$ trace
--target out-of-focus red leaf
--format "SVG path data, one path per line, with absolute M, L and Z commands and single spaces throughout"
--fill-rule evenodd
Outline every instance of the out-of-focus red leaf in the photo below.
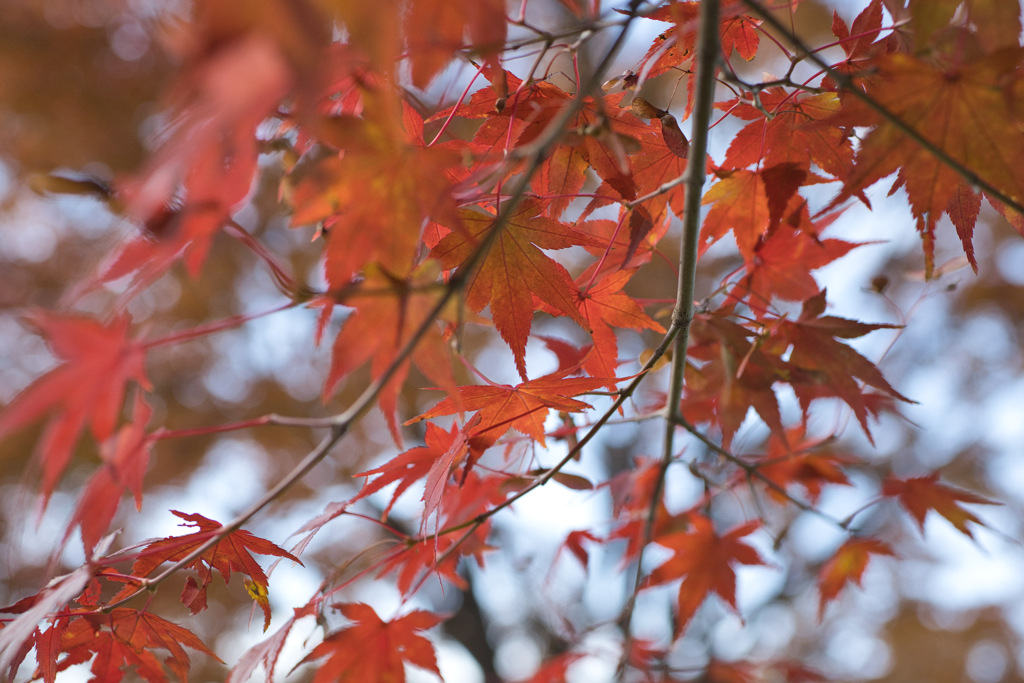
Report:
M 770 437 L 767 451 L 757 463 L 758 471 L 770 481 L 787 491 L 793 486 L 799 486 L 804 490 L 810 503 L 816 505 L 826 484 L 849 485 L 849 480 L 844 471 L 844 466 L 849 464 L 848 460 L 833 452 L 822 443 L 827 440 L 806 438 L 804 427 L 787 430 L 787 440 L 781 440 L 774 434 Z M 781 503 L 787 502 L 781 492 L 769 487 L 767 493 Z
M 904 124 L 916 130 L 924 139 L 1008 195 L 1019 199 L 1024 198 L 1024 180 L 1017 171 L 1024 163 L 1024 141 L 1018 133 L 1021 93 L 1013 88 L 1023 49 L 1018 47 L 978 57 L 972 61 L 945 64 L 896 53 L 874 61 L 868 93 Z M 852 99 L 845 102 L 834 122 L 841 125 L 876 126 L 863 138 L 854 167 L 844 179 L 843 189 L 831 207 L 898 170 L 897 186 L 904 186 L 925 245 L 926 271 L 930 276 L 933 265 L 934 228 L 963 182 L 959 174 L 906 135 L 898 127 L 863 104 Z M 974 227 L 968 220 L 960 226 L 961 237 Z M 972 257 L 974 248 L 968 244 L 966 251 Z
M 97 543 L 106 532 L 118 508 L 124 490 L 132 491 L 137 509 L 141 510 L 143 478 L 148 467 L 150 449 L 154 441 L 153 435 L 146 432 L 146 426 L 152 414 L 152 408 L 137 394 L 133 410 L 132 421 L 121 428 L 118 433 L 105 441 L 100 450 L 103 466 L 93 474 L 80 497 L 66 535 L 78 524 L 81 528 L 82 540 L 87 555 L 91 555 Z
M 412 338 L 438 300 L 440 292 L 436 286 L 437 264 L 426 264 L 404 277 L 399 277 L 375 265 L 368 266 L 358 287 L 344 298 L 344 304 L 354 310 L 345 320 L 333 344 L 331 367 L 324 384 L 323 395 L 326 401 L 341 380 L 369 360 L 371 376 L 380 377 L 395 360 L 399 352 Z M 395 416 L 399 393 L 409 371 L 410 362 L 439 387 L 451 393 L 456 385 L 451 370 L 451 354 L 447 352 L 441 329 L 433 323 L 423 333 L 409 359 L 402 362 L 380 393 L 378 401 L 396 443 L 401 445 L 401 437 Z M 329 303 L 334 300 L 324 297 Z
M 294 174 L 290 202 L 295 208 L 291 224 L 298 226 L 322 222 L 326 228 L 325 273 L 331 286 L 338 290 L 350 284 L 354 277 L 372 263 L 400 277 L 410 272 L 420 249 L 422 229 L 429 218 L 452 228 L 459 227 L 459 216 L 452 193 L 454 183 L 447 169 L 459 166 L 459 155 L 449 150 L 425 147 L 422 137 L 423 118 L 403 101 L 401 109 L 373 100 L 373 109 L 360 118 L 353 116 L 338 117 L 333 129 L 333 145 L 343 151 L 311 163 L 310 167 Z
M 601 543 L 602 541 L 590 531 L 583 529 L 581 530 L 575 530 L 569 533 L 559 550 L 560 553 L 563 547 L 566 549 L 577 559 L 584 569 L 588 569 L 589 559 L 589 553 L 584 547 L 584 541 L 588 541 L 592 543 Z
M 973 523 L 983 526 L 988 526 L 960 503 L 990 505 L 1001 504 L 976 494 L 939 483 L 939 473 L 927 476 L 904 479 L 888 478 L 883 485 L 883 495 L 897 498 L 901 505 L 912 515 L 923 535 L 925 519 L 929 511 L 937 512 L 962 533 L 973 539 L 973 535 L 968 523 Z
M 804 301 L 818 294 L 820 288 L 811 272 L 840 258 L 861 244 L 835 239 L 819 239 L 805 231 L 782 224 L 759 241 L 755 247 L 751 259 L 745 266 L 746 274 L 730 292 L 730 296 L 744 301 L 760 316 L 768 311 L 774 299 L 790 301 Z
M 763 344 L 763 339 L 753 331 L 728 319 L 727 315 L 701 314 L 691 324 L 689 357 L 701 362 L 700 367 L 688 364 L 685 372 L 684 393 L 680 408 L 691 422 L 713 422 L 722 430 L 723 444 L 727 447 L 752 407 L 775 435 L 784 442 L 785 436 L 779 404 L 773 386 L 776 382 L 785 381 L 789 375 L 787 364 L 775 353 Z
M 270 683 L 274 680 L 274 672 L 277 662 L 288 636 L 296 622 L 303 617 L 315 616 L 316 611 L 311 604 L 295 609 L 292 617 L 288 619 L 274 635 L 249 649 L 241 656 L 229 674 L 226 683 L 247 683 L 258 666 L 262 665 L 265 672 L 265 682 Z
M 820 568 L 818 580 L 820 593 L 819 604 L 819 620 L 822 616 L 828 604 L 833 601 L 848 583 L 852 582 L 859 586 L 865 571 L 873 555 L 895 556 L 893 550 L 884 542 L 870 538 L 853 538 L 844 543 Z
M 826 396 L 839 398 L 852 408 L 866 435 L 871 438 L 867 421 L 869 413 L 867 401 L 858 381 L 898 399 L 911 402 L 893 388 L 875 365 L 841 340 L 856 338 L 878 329 L 891 329 L 898 326 L 887 324 L 870 324 L 823 314 L 826 307 L 826 290 L 804 301 L 800 317 L 795 320 L 782 320 L 774 330 L 772 344 L 776 350 L 791 345 L 792 349 L 788 363 L 801 373 L 801 377 L 792 382 L 794 390 L 805 411 L 813 400 Z
M 0 438 L 44 417 L 49 420 L 38 447 L 43 470 L 42 492 L 47 499 L 68 464 L 81 431 L 88 425 L 94 437 L 102 443 L 112 435 L 122 408 L 128 384 L 132 382 L 147 390 L 152 389 L 144 369 L 145 353 L 143 346 L 129 338 L 130 317 L 122 314 L 106 324 L 81 316 L 65 316 L 36 310 L 27 320 L 42 333 L 52 351 L 62 362 L 55 368 L 34 382 L 13 400 L 0 415 Z
M 501 0 L 421 0 L 411 4 L 404 16 L 404 33 L 407 41 L 413 84 L 419 88 L 425 88 L 452 58 L 458 50 L 467 49 L 484 58 L 494 55 L 504 47 L 507 30 L 507 22 L 505 18 L 505 3 Z M 464 37 L 467 32 L 470 40 L 465 42 Z
M 417 610 L 389 621 L 383 621 L 372 608 L 362 602 L 335 605 L 354 624 L 328 635 L 299 665 L 326 658 L 318 667 L 313 679 L 314 683 L 367 683 L 371 681 L 405 683 L 405 663 L 411 664 L 440 676 L 433 644 L 420 633 L 437 625 L 444 618 L 425 611 Z

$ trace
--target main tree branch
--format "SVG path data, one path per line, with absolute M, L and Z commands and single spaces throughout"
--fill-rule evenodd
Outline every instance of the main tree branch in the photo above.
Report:
M 620 620 L 625 635 L 619 669 L 620 677 L 625 673 L 632 637 L 631 622 L 637 596 L 642 582 L 644 549 L 651 542 L 657 509 L 663 494 L 667 471 L 674 457 L 674 436 L 677 426 L 688 344 L 689 329 L 695 314 L 694 298 L 702 190 L 706 177 L 705 169 L 719 48 L 719 0 L 705 0 L 701 3 L 696 51 L 696 75 L 691 140 L 687 166 L 683 179 L 685 195 L 676 300 L 671 320 L 671 329 L 677 331 L 674 343 L 670 383 L 667 395 L 664 442 L 660 469 L 645 522 L 644 535 L 638 554 L 633 588 Z

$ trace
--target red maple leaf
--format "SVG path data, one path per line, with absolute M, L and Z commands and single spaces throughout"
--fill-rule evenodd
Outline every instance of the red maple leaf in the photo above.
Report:
M 425 446 L 410 449 L 400 454 L 382 466 L 353 475 L 358 477 L 378 475 L 375 479 L 366 482 L 351 502 L 355 502 L 380 490 L 391 483 L 398 483 L 387 506 L 382 513 L 382 519 L 386 518 L 392 507 L 402 493 L 425 476 L 427 480 L 423 498 L 424 502 L 423 525 L 440 504 L 444 486 L 452 470 L 469 454 L 469 443 L 466 433 L 474 425 L 468 424 L 461 428 L 453 424 L 450 431 L 446 432 L 431 422 L 426 425 Z
M 601 219 L 577 222 L 577 228 L 596 241 L 599 245 L 584 247 L 599 260 L 587 267 L 577 278 L 577 282 L 589 283 L 623 270 L 634 270 L 650 261 L 654 248 L 667 231 L 671 221 L 663 220 L 653 224 L 652 228 L 638 243 L 634 242 L 632 231 L 624 223 L 631 218 L 624 208 L 621 213 L 622 221 Z M 646 213 L 646 218 L 653 221 L 645 206 L 636 207 Z
M 858 381 L 902 401 L 912 402 L 897 392 L 888 382 L 877 367 L 851 347 L 839 340 L 860 337 L 872 331 L 898 327 L 890 324 L 870 324 L 823 314 L 826 306 L 826 290 L 805 301 L 798 320 L 781 320 L 775 328 L 771 344 L 777 352 L 791 345 L 792 349 L 788 362 L 794 369 L 792 381 L 793 388 L 805 411 L 813 400 L 827 396 L 839 398 L 852 408 L 866 435 L 871 439 L 867 421 L 869 413 L 869 403 Z
M 813 297 L 819 292 L 819 287 L 811 271 L 825 266 L 861 245 L 836 239 L 821 239 L 804 229 L 799 230 L 783 222 L 769 232 L 755 245 L 751 260 L 744 265 L 746 273 L 730 291 L 730 297 L 742 300 L 760 317 L 766 314 L 774 299 L 790 301 L 804 301 Z M 806 206 L 800 206 L 799 213 L 806 217 L 807 211 Z
M 479 566 L 483 566 L 485 554 L 494 548 L 486 542 L 492 525 L 489 519 L 472 528 L 467 538 L 455 533 L 435 535 L 413 540 L 403 538 L 383 561 L 379 576 L 397 571 L 396 583 L 400 592 L 407 596 L 420 586 L 424 577 L 430 572 L 447 581 L 461 590 L 466 590 L 469 586 L 458 571 L 462 557 L 473 557 Z M 504 475 L 481 476 L 470 470 L 457 483 L 446 488 L 437 511 L 436 528 L 440 530 L 447 524 L 457 524 L 484 514 L 505 501 L 516 480 Z
M 146 390 L 152 389 L 144 369 L 145 351 L 143 346 L 129 339 L 130 316 L 121 315 L 104 324 L 82 316 L 65 316 L 39 311 L 28 315 L 28 321 L 42 333 L 52 351 L 63 362 L 34 382 L 13 400 L 0 416 L 0 438 L 45 416 L 49 421 L 38 446 L 43 470 L 42 493 L 47 499 L 70 460 L 73 447 L 87 424 L 97 441 L 104 441 L 112 435 L 121 412 L 128 383 L 133 381 Z
M 433 644 L 419 633 L 438 625 L 444 618 L 429 612 L 417 610 L 389 621 L 383 621 L 371 607 L 363 603 L 347 603 L 334 606 L 355 624 L 329 635 L 298 665 L 327 657 L 326 661 L 320 663 L 313 679 L 313 683 L 366 683 L 372 681 L 395 683 L 405 683 L 405 664 L 408 663 L 440 675 Z
M 477 313 L 489 304 L 494 325 L 514 353 L 516 366 L 522 378 L 526 380 L 525 351 L 534 312 L 533 295 L 561 313 L 570 317 L 586 329 L 588 324 L 575 306 L 576 288 L 566 269 L 544 253 L 543 249 L 562 249 L 591 242 L 589 238 L 565 224 L 542 215 L 545 204 L 528 198 L 520 203 L 491 244 L 486 255 L 470 277 L 465 303 Z M 496 216 L 488 213 L 467 210 L 459 213 L 467 230 L 448 234 L 431 252 L 447 269 L 461 267 L 470 259 L 495 222 Z
M 690 72 L 688 63 L 694 55 L 699 7 L 699 1 L 669 2 L 646 15 L 647 19 L 675 24 L 657 37 L 637 70 L 645 73 L 648 78 L 653 78 L 671 69 L 678 69 L 686 74 Z M 722 50 L 728 58 L 734 49 L 748 62 L 755 56 L 759 45 L 759 38 L 756 28 L 761 22 L 750 16 L 741 14 L 742 6 L 738 3 L 723 3 L 721 20 L 719 30 Z
M 547 215 L 557 219 L 582 188 L 589 167 L 624 196 L 634 196 L 627 160 L 628 147 L 633 147 L 638 121 L 619 106 L 624 93 L 606 94 L 600 101 L 587 97 L 583 106 L 566 125 L 568 134 L 562 137 L 540 167 L 532 182 L 535 192 L 549 199 L 544 208 Z M 524 86 L 520 79 L 507 71 L 491 78 L 502 87 L 481 89 L 456 111 L 459 117 L 485 119 L 469 144 L 461 143 L 460 148 L 473 154 L 479 166 L 485 169 L 502 162 L 510 146 L 522 147 L 534 141 L 573 99 L 573 95 L 546 81 L 536 81 Z M 433 116 L 431 120 L 451 115 L 453 110 L 445 110 Z
M 803 488 L 810 502 L 816 505 L 825 486 L 829 484 L 849 485 L 849 480 L 844 471 L 844 466 L 850 462 L 823 445 L 830 439 L 806 439 L 804 426 L 787 431 L 787 438 L 783 441 L 773 434 L 770 438 L 767 453 L 757 461 L 758 472 L 785 491 L 794 485 Z M 787 500 L 781 492 L 769 487 L 767 492 L 782 504 Z
M 776 436 L 785 441 L 779 402 L 772 385 L 788 378 L 788 366 L 778 356 L 767 352 L 759 335 L 721 315 L 701 314 L 694 319 L 690 332 L 691 344 L 688 355 L 696 361 L 702 361 L 702 365 L 688 364 L 685 371 L 684 393 L 680 409 L 691 422 L 711 422 L 720 426 L 726 448 L 744 420 L 750 408 L 754 409 Z
M 924 533 L 924 522 L 929 511 L 935 511 L 950 522 L 958 530 L 969 537 L 973 538 L 972 530 L 967 526 L 970 521 L 981 526 L 987 526 L 977 517 L 959 503 L 994 505 L 1001 504 L 976 494 L 942 484 L 938 482 L 939 474 L 935 473 L 929 476 L 904 479 L 888 478 L 883 485 L 882 493 L 886 496 L 896 497 L 917 523 L 922 534 Z
M 148 467 L 150 450 L 154 441 L 154 435 L 146 432 L 146 426 L 152 414 L 152 408 L 137 394 L 133 411 L 132 421 L 121 428 L 117 433 L 102 444 L 100 450 L 103 466 L 91 476 L 78 502 L 66 535 L 70 534 L 75 525 L 80 525 L 82 538 L 87 556 L 91 554 L 98 541 L 107 530 L 118 508 L 122 494 L 127 489 L 133 493 L 137 510 L 141 510 L 143 478 Z
M 876 539 L 866 538 L 853 538 L 844 543 L 820 568 L 818 580 L 820 593 L 819 604 L 819 620 L 822 616 L 829 602 L 833 601 L 848 583 L 852 582 L 859 586 L 872 555 L 880 555 L 895 556 L 893 550 L 886 544 Z
M 741 169 L 755 164 L 763 168 L 786 164 L 796 164 L 799 168 L 810 171 L 812 163 L 828 174 L 841 179 L 846 177 L 853 165 L 853 148 L 846 131 L 832 120 L 842 106 L 836 93 L 823 93 L 798 97 L 780 88 L 773 88 L 760 93 L 757 101 L 750 99 L 736 99 L 717 104 L 720 108 L 739 118 L 752 121 L 739 131 L 730 144 L 722 167 L 728 169 Z
M 245 530 L 237 530 L 230 533 L 185 566 L 197 572 L 198 582 L 190 576 L 182 593 L 182 601 L 194 614 L 206 608 L 206 590 L 212 579 L 214 570 L 220 573 L 225 583 L 229 582 L 232 572 L 242 572 L 265 591 L 268 585 L 268 578 L 251 553 L 287 558 L 301 565 L 298 558 L 269 541 L 258 537 Z M 147 577 L 162 563 L 180 561 L 222 530 L 222 525 L 199 514 L 190 514 L 172 510 L 172 514 L 184 520 L 181 526 L 198 528 L 194 533 L 154 540 L 148 543 L 145 548 L 137 553 L 131 572 L 134 577 Z M 129 584 L 114 600 L 127 596 L 137 589 Z
M 833 12 L 832 32 L 840 40 L 839 44 L 847 55 L 847 63 L 872 55 L 871 48 L 881 31 L 882 19 L 882 0 L 874 0 L 858 14 L 850 29 L 836 11 Z
M 683 216 L 685 191 L 682 184 L 677 183 L 669 189 L 661 191 L 662 186 L 681 178 L 688 164 L 688 157 L 680 154 L 679 139 L 672 143 L 674 131 L 666 141 L 666 117 L 660 117 L 656 123 L 653 119 L 647 124 L 642 124 L 639 120 L 631 135 L 639 142 L 640 150 L 629 157 L 634 189 L 628 193 L 621 192 L 615 185 L 605 182 L 598 190 L 599 195 L 618 195 L 627 200 L 655 194 L 642 203 L 655 227 L 667 223 L 669 207 L 678 216 Z M 590 206 L 597 206 L 596 200 Z M 661 230 L 654 230 L 660 236 Z M 675 118 L 668 115 L 673 123 Z M 673 131 L 671 125 L 667 129 Z
M 655 538 L 655 543 L 675 552 L 673 556 L 655 569 L 646 580 L 646 585 L 651 586 L 682 579 L 678 597 L 677 636 L 682 633 L 709 594 L 716 593 L 731 609 L 736 610 L 736 585 L 735 564 L 760 565 L 766 564 L 755 549 L 740 540 L 755 531 L 760 523 L 756 520 L 745 523 L 720 536 L 714 530 L 711 520 L 700 515 L 690 515 L 691 529 Z
M 107 614 L 92 613 L 73 619 L 61 635 L 60 647 L 66 657 L 58 662 L 56 669 L 60 671 L 71 665 L 92 660 L 91 670 L 96 681 L 120 681 L 129 666 L 137 676 L 151 683 L 166 683 L 165 663 L 180 681 L 187 683 L 190 659 L 184 647 L 202 652 L 220 661 L 193 633 L 182 627 L 155 615 L 129 608 L 116 608 Z M 167 650 L 171 656 L 161 661 L 152 650 Z

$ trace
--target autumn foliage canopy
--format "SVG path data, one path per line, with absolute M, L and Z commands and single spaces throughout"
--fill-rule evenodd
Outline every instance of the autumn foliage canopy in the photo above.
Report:
M 555 488 L 567 506 L 600 504 L 588 523 L 562 536 L 551 566 L 571 565 L 584 585 L 599 561 L 615 567 L 621 583 L 604 616 L 568 615 L 530 681 L 563 681 L 593 659 L 607 681 L 816 681 L 829 676 L 795 654 L 724 659 L 711 652 L 698 667 L 677 667 L 678 646 L 722 614 L 744 615 L 737 579 L 752 567 L 800 582 L 820 620 L 879 562 L 903 557 L 874 511 L 897 510 L 922 536 L 931 517 L 972 538 L 993 500 L 932 471 L 904 472 L 882 466 L 871 456 L 877 425 L 916 401 L 861 343 L 875 335 L 900 336 L 904 320 L 859 319 L 831 312 L 830 292 L 814 274 L 865 245 L 829 234 L 847 211 L 870 209 L 877 182 L 907 197 L 906 228 L 920 235 L 919 266 L 926 281 L 945 273 L 935 254 L 943 230 L 954 231 L 967 266 L 979 270 L 973 234 L 984 205 L 1024 231 L 1024 53 L 1017 2 L 874 0 L 817 28 L 813 45 L 798 31 L 799 0 L 724 0 L 649 2 L 454 0 L 195 0 L 186 13 L 153 20 L 170 65 L 157 97 L 164 125 L 140 165 L 107 179 L 65 169 L 34 177 L 37 192 L 91 196 L 127 226 L 51 306 L 21 311 L 21 321 L 44 341 L 55 359 L 0 411 L 0 439 L 29 447 L 40 512 L 73 490 L 66 527 L 50 552 L 77 558 L 1 609 L 0 670 L 53 683 L 74 666 L 98 682 L 187 680 L 197 656 L 228 680 L 405 681 L 408 670 L 439 678 L 438 642 L 454 611 L 436 596 L 457 596 L 514 542 L 498 526 L 534 497 Z M 296 312 L 310 319 L 304 352 L 328 355 L 302 413 L 257 412 L 169 425 L 169 376 L 152 365 L 193 344 Z M 129 523 L 148 499 L 147 472 L 192 440 L 301 431 L 309 450 L 275 450 L 273 480 L 227 518 L 213 520 L 193 509 L 153 510 L 173 517 L 179 532 L 156 538 L 133 537 Z M 255 304 L 200 321 L 138 304 L 167 281 L 203 282 L 226 259 L 245 259 L 272 289 Z M 251 603 L 263 638 L 231 662 L 198 634 L 214 602 L 230 591 Z M 794 519 L 823 518 L 843 539 L 797 572 L 784 551 Z M 246 530 L 283 511 L 303 485 L 333 492 L 324 509 L 272 538 Z M 275 573 L 290 565 L 318 575 L 307 597 L 286 607 L 276 597 Z M 648 436 L 633 442 L 616 468 L 600 464 L 603 438 L 639 426 Z M 862 505 L 837 517 L 822 501 L 840 487 L 863 491 Z M 668 599 L 666 629 L 646 628 L 641 605 Z M 645 36 L 639 60 L 623 66 L 622 51 Z M 885 277 L 864 286 L 883 298 Z

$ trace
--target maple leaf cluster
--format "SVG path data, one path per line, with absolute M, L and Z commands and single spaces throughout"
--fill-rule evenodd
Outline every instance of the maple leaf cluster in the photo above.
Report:
M 923 534 L 931 511 L 969 537 L 984 521 L 964 505 L 991 504 L 989 498 L 941 483 L 938 471 L 903 477 L 871 470 L 832 433 L 818 434 L 814 414 L 847 414 L 872 444 L 873 421 L 909 402 L 854 340 L 900 325 L 834 316 L 815 272 L 864 245 L 824 234 L 878 180 L 894 177 L 892 191 L 905 190 L 930 278 L 940 217 L 948 216 L 975 272 L 973 236 L 983 197 L 1024 234 L 1020 20 L 988 3 L 913 3 L 905 10 L 874 0 L 848 25 L 837 12 L 830 27 L 844 58 L 825 64 L 816 50 L 785 50 L 800 39 L 775 18 L 800 4 L 745 1 L 630 3 L 606 13 L 597 2 L 561 0 L 578 24 L 565 34 L 540 29 L 498 0 L 412 0 L 396 3 L 201 0 L 168 42 L 180 65 L 163 104 L 174 123 L 142 167 L 106 192 L 109 207 L 140 226 L 77 291 L 81 303 L 117 290 L 105 314 L 36 310 L 25 317 L 51 348 L 57 365 L 30 384 L 0 414 L 0 439 L 44 421 L 36 449 L 44 506 L 85 452 L 96 455 L 62 542 L 80 532 L 86 564 L 9 607 L 0 638 L 0 669 L 13 677 L 34 647 L 38 676 L 49 683 L 69 667 L 87 663 L 95 681 L 188 679 L 190 650 L 217 657 L 193 632 L 156 614 L 138 598 L 183 575 L 180 603 L 193 618 L 207 610 L 212 588 L 239 573 L 267 632 L 271 624 L 270 577 L 254 554 L 301 563 L 312 541 L 342 516 L 379 532 L 380 546 L 336 569 L 283 626 L 237 661 L 228 680 L 243 681 L 261 666 L 270 681 L 290 632 L 307 616 L 325 626 L 324 637 L 295 666 L 316 666 L 313 681 L 404 681 L 407 664 L 441 676 L 431 631 L 448 617 L 414 606 L 427 582 L 468 590 L 466 560 L 483 568 L 502 547 L 495 520 L 541 486 L 557 485 L 570 495 L 610 494 L 605 524 L 569 532 L 561 547 L 587 572 L 595 549 L 620 555 L 623 573 L 636 576 L 619 618 L 622 680 L 651 680 L 670 669 L 672 650 L 718 603 L 738 613 L 737 574 L 745 566 L 785 571 L 765 549 L 779 517 L 823 511 L 824 492 L 873 476 L 878 494 L 866 507 L 894 500 Z M 133 300 L 171 272 L 197 277 L 216 266 L 219 242 L 253 255 L 289 308 L 304 306 L 319 314 L 315 343 L 329 339 L 330 363 L 320 387 L 329 417 L 257 416 L 234 423 L 173 430 L 159 424 L 162 388 L 146 373 L 155 351 L 247 324 L 249 312 L 159 337 L 127 311 Z M 128 493 L 141 510 L 149 464 L 164 442 L 271 425 L 328 433 L 246 512 L 223 524 L 196 513 L 171 511 L 193 531 L 108 552 L 121 500 Z M 298 529 L 291 550 L 242 529 L 331 453 L 345 460 L 354 426 L 374 405 L 382 412 L 395 451 L 371 466 L 356 458 L 337 471 L 350 494 Z M 900 556 L 891 539 L 855 515 L 834 524 L 846 537 L 817 567 L 818 619 L 851 583 L 859 585 L 873 558 Z M 277 169 L 272 191 L 286 211 L 280 231 L 304 231 L 319 272 L 298 275 L 274 238 L 252 234 L 243 224 L 262 167 Z M 661 458 L 634 450 L 629 468 L 594 483 L 594 437 L 614 421 L 668 424 Z M 632 620 L 637 594 L 665 585 L 676 595 L 666 643 L 637 638 Z M 799 662 L 708 660 L 703 680 L 752 681 L 770 671 L 793 680 L 819 680 Z M 622 39 L 639 22 L 663 29 L 639 62 L 616 80 L 606 70 Z M 392 580 L 403 606 L 390 617 L 347 593 L 361 580 Z M 584 635 L 581 627 L 531 680 L 557 681 L 589 652 Z M 693 308 L 695 270 L 712 251 L 730 250 L 730 268 Z M 738 126 L 722 155 L 708 154 L 705 131 L 682 132 L 714 114 Z M 497 379 L 466 340 L 484 337 L 503 347 L 509 371 Z M 787 74 L 750 84 L 741 76 L 755 59 L 781 59 Z M 595 74 L 581 49 L 596 31 L 616 44 Z M 700 483 L 701 492 L 682 501 L 666 484 L 677 472 Z M 639 295 L 675 269 L 681 281 L 658 298 Z M 459 97 L 430 98 L 465 72 L 473 81 Z M 676 268 L 669 244 L 682 223 L 684 247 Z M 708 32 L 699 30 L 711 3 L 721 12 Z M 804 81 L 793 74 L 817 61 L 822 69 Z M 699 445 L 720 460 L 714 468 L 694 453 Z M 737 520 L 731 497 L 753 502 Z M 548 356 L 558 361 L 554 371 L 535 373 Z M 637 358 L 624 338 L 649 348 Z M 415 515 L 399 503 L 420 496 Z

